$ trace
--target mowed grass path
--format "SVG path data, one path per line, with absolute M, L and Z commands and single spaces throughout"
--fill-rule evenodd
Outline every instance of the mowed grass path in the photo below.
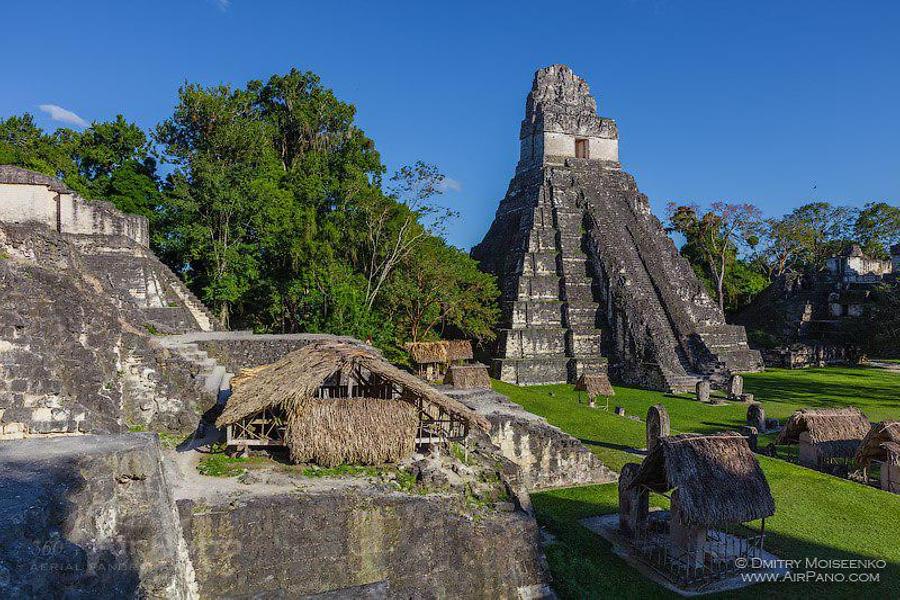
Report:
M 807 598 L 900 597 L 900 496 L 828 476 L 781 460 L 759 457 L 776 501 L 776 515 L 767 520 L 767 548 L 781 558 L 798 559 L 884 559 L 889 565 L 879 572 L 880 583 L 783 583 L 756 585 L 736 594 L 740 597 L 796 597 Z M 645 445 L 644 415 L 651 404 L 664 404 L 670 415 L 673 433 L 688 432 L 710 433 L 734 428 L 745 422 L 746 405 L 731 402 L 720 406 L 702 405 L 687 397 L 617 386 L 608 411 L 592 409 L 578 402 L 579 395 L 568 384 L 522 388 L 495 381 L 495 389 L 578 438 L 610 467 L 618 471 L 626 462 L 640 462 L 642 456 L 634 450 Z M 564 598 L 631 598 L 666 597 L 672 595 L 639 575 L 612 552 L 609 544 L 578 525 L 579 518 L 617 511 L 617 486 L 609 484 L 543 492 L 532 496 L 539 521 L 557 536 L 558 542 L 548 547 L 547 554 L 557 592 Z M 785 420 L 796 408 L 855 405 L 874 421 L 900 417 L 900 374 L 869 368 L 827 368 L 798 371 L 775 370 L 747 376 L 745 388 L 765 405 L 767 416 Z M 624 406 L 627 415 L 640 416 L 640 421 L 615 416 L 612 406 Z M 852 571 L 831 571 L 849 576 Z

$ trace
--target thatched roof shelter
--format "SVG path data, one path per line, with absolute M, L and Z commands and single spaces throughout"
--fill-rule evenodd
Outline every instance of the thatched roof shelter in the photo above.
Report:
M 801 433 L 807 433 L 811 442 L 816 445 L 825 457 L 852 456 L 856 450 L 860 442 L 869 432 L 871 425 L 866 416 L 854 406 L 836 409 L 801 409 L 795 412 L 787 422 L 776 440 L 776 444 L 798 444 Z
M 900 455 L 900 421 L 892 420 L 886 420 L 872 426 L 859 446 L 855 455 L 855 462 L 862 467 L 868 467 L 872 461 L 886 461 L 888 454 Z
M 407 344 L 407 349 L 413 362 L 420 365 L 437 363 L 444 364 L 450 362 L 450 344 L 446 341 L 438 341 L 436 342 L 417 342 Z
M 745 438 L 734 431 L 715 435 L 684 434 L 659 438 L 655 447 L 644 460 L 630 487 L 644 486 L 657 493 L 663 493 L 677 488 L 682 517 L 693 526 L 709 527 L 747 522 L 771 516 L 775 511 L 775 504 L 765 477 Z
M 316 462 L 333 463 L 337 460 L 346 462 L 365 456 L 367 452 L 385 457 L 394 457 L 408 450 L 415 437 L 415 426 L 425 411 L 431 415 L 445 414 L 458 421 L 488 431 L 491 424 L 483 417 L 414 376 L 392 365 L 370 349 L 358 344 L 330 340 L 313 343 L 287 355 L 278 362 L 254 369 L 252 373 L 243 373 L 232 382 L 232 394 L 216 423 L 219 428 L 274 408 L 283 413 L 286 424 L 284 442 L 290 450 L 292 459 L 298 462 L 309 460 L 311 454 L 319 458 Z M 333 397 L 323 397 L 322 390 L 331 385 L 336 392 Z
M 585 373 L 577 380 L 574 390 L 587 392 L 588 397 L 593 398 L 600 396 L 610 397 L 616 395 L 608 377 L 605 373 L 597 373 L 591 374 Z
M 490 389 L 491 385 L 487 366 L 479 363 L 474 364 L 462 365 L 453 365 L 448 370 L 444 380 L 444 384 L 452 385 L 454 389 Z
M 446 342 L 448 345 L 448 360 L 452 362 L 459 361 L 469 361 L 474 359 L 474 355 L 471 340 L 449 340 Z

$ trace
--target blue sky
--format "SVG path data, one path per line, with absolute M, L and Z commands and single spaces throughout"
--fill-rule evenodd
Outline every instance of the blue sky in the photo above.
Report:
M 518 128 L 535 68 L 565 62 L 590 83 L 602 115 L 618 120 L 622 166 L 634 175 L 659 216 L 667 202 L 753 201 L 768 214 L 780 214 L 814 198 L 859 206 L 872 200 L 900 202 L 900 2 L 762 1 L 750 2 L 627 0 L 559 4 L 558 13 L 550 2 L 281 2 L 258 0 L 83 1 L 79 2 L 6 1 L 0 51 L 5 58 L 0 84 L 0 117 L 30 111 L 49 129 L 74 119 L 107 120 L 120 113 L 148 128 L 170 114 L 182 82 L 241 84 L 295 67 L 313 70 L 343 99 L 357 104 L 359 125 L 374 139 L 389 169 L 420 159 L 437 164 L 453 182 L 442 201 L 462 213 L 449 240 L 466 249 L 481 239 L 512 176 L 518 152 Z

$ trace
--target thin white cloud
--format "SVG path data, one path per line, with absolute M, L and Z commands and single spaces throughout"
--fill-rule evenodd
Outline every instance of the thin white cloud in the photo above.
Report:
M 211 0 L 221 11 L 225 12 L 230 8 L 231 4 L 231 0 Z
M 80 127 L 87 127 L 89 124 L 82 117 L 71 111 L 54 104 L 43 104 L 38 107 L 43 112 L 47 113 L 52 120 Z
M 449 177 L 445 177 L 438 186 L 441 192 L 446 192 L 450 191 L 455 192 L 461 192 L 463 187 L 461 182 Z

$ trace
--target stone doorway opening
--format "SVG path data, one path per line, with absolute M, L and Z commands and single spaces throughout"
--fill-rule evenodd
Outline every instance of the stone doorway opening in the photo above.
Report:
M 575 157 L 585 159 L 589 158 L 588 151 L 588 139 L 575 139 Z

